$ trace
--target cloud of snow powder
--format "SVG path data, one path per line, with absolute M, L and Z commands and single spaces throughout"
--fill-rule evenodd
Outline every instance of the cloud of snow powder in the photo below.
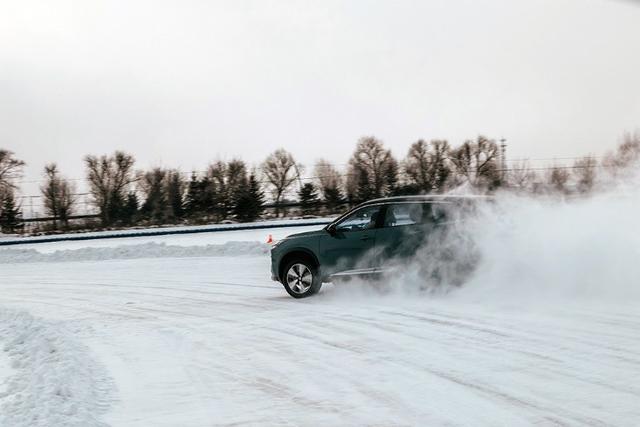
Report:
M 485 302 L 514 301 L 535 303 L 593 300 L 606 300 L 630 302 L 640 300 L 640 168 L 633 167 L 600 182 L 597 191 L 590 194 L 562 197 L 556 194 L 530 195 L 502 192 L 490 201 L 481 201 L 466 207 L 448 210 L 448 226 L 430 231 L 424 243 L 410 260 L 400 264 L 390 261 L 385 266 L 391 270 L 382 280 L 353 280 L 344 286 L 336 286 L 336 294 L 348 297 L 378 295 L 420 295 Z
M 433 293 L 445 293 L 456 298 L 468 298 L 476 300 L 514 299 L 539 301 L 565 299 L 599 299 L 632 300 L 640 297 L 640 184 L 640 174 L 633 178 L 610 186 L 611 190 L 590 195 L 571 198 L 560 198 L 556 196 L 526 196 L 507 193 L 499 194 L 492 203 L 479 203 L 474 213 L 465 212 L 440 238 L 430 238 L 416 253 L 412 260 L 387 278 L 388 285 L 394 291 L 411 293 L 419 289 Z

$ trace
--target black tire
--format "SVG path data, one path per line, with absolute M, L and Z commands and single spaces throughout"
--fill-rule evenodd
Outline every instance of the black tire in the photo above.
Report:
M 305 259 L 294 259 L 286 264 L 281 277 L 281 282 L 289 295 L 297 299 L 308 297 L 318 292 L 322 285 L 318 272 L 318 268 L 312 263 Z

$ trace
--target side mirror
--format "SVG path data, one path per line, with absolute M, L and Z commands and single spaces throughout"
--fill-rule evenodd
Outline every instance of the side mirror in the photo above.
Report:
M 326 229 L 328 233 L 332 236 L 335 236 L 337 231 L 337 229 L 336 224 L 330 224 Z

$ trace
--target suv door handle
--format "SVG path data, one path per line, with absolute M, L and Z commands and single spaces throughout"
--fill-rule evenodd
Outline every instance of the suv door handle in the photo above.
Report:
M 366 235 L 364 237 L 363 235 L 360 239 L 360 240 L 365 241 L 370 239 L 370 236 Z

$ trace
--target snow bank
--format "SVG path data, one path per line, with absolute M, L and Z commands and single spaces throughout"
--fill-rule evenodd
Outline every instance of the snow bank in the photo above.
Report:
M 101 367 L 90 358 L 88 349 L 73 338 L 72 333 L 57 325 L 51 324 L 23 312 L 17 312 L 0 308 L 0 350 L 8 356 L 12 368 L 10 376 L 4 381 L 5 385 L 0 391 L 0 426 L 23 427 L 53 426 L 64 427 L 79 426 L 88 427 L 105 425 L 98 418 L 109 409 L 111 383 Z
M 119 259 L 201 257 L 222 256 L 265 255 L 270 251 L 270 245 L 258 242 L 237 242 L 231 241 L 223 244 L 194 246 L 179 246 L 153 242 L 134 245 L 124 245 L 112 247 L 88 247 L 70 250 L 59 250 L 52 253 L 43 253 L 33 249 L 8 249 L 0 250 L 0 264 L 9 263 L 52 262 L 81 261 L 94 261 Z
M 141 228 L 99 231 L 27 236 L 11 235 L 0 235 L 0 245 L 17 245 L 41 243 L 67 241 L 78 241 L 123 238 L 193 234 L 222 232 L 287 228 L 305 226 L 323 226 L 331 222 L 333 218 L 292 219 L 259 221 L 250 223 L 217 224 L 194 226 L 174 226 L 170 227 L 164 226 Z

